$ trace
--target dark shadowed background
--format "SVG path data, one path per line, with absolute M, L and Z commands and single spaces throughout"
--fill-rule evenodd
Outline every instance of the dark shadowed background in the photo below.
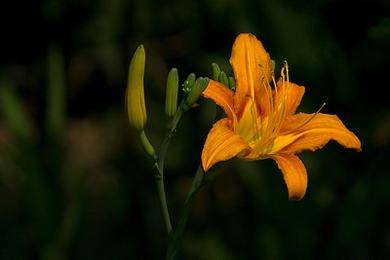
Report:
M 390 1 L 283 0 L 267 1 L 243 0 L 169 0 L 52 0 L 22 1 L 2 2 L 0 11 L 0 259 L 163 259 L 167 241 L 152 173 L 152 163 L 143 151 L 135 131 L 129 127 L 124 107 L 124 98 L 129 61 L 138 44 L 144 43 L 147 56 L 145 90 L 148 115 L 147 131 L 153 144 L 158 147 L 163 137 L 167 121 L 164 112 L 164 93 L 166 76 L 171 67 L 178 67 L 181 81 L 192 71 L 201 76 L 210 75 L 210 63 L 217 62 L 225 71 L 232 72 L 228 61 L 232 44 L 239 32 L 251 32 L 258 37 L 276 62 L 277 72 L 285 58 L 290 63 L 290 80 L 306 87 L 306 93 L 299 111 L 313 112 L 326 102 L 323 112 L 337 115 L 361 139 L 363 151 L 359 153 L 345 149 L 333 142 L 315 153 L 305 152 L 301 155 L 309 174 L 309 186 L 305 198 L 298 202 L 289 201 L 281 173 L 271 160 L 248 162 L 233 160 L 219 166 L 220 175 L 199 194 L 193 208 L 183 242 L 180 259 L 336 259 L 384 259 L 390 257 L 390 184 L 389 161 L 390 123 L 389 98 L 384 91 L 389 87 Z M 193 175 L 199 162 L 203 143 L 215 117 L 210 101 L 201 100 L 201 106 L 187 114 L 181 122 L 169 153 L 166 168 L 166 187 L 169 207 L 175 225 Z

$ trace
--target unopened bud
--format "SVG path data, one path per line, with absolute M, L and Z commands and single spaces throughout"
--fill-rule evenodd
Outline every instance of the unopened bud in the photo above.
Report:
M 210 79 L 201 77 L 196 80 L 194 85 L 191 90 L 191 91 L 188 95 L 186 100 L 186 104 L 190 107 L 197 101 L 200 96 L 207 86 L 209 80 Z
M 218 81 L 220 76 L 221 71 L 219 67 L 216 63 L 212 63 L 212 76 L 213 80 Z
M 271 67 L 272 71 L 272 75 L 274 73 L 275 67 L 275 60 L 271 60 L 271 64 L 272 68 Z
M 220 82 L 226 86 L 229 86 L 229 80 L 225 72 L 222 71 L 220 74 L 219 81 Z
M 234 78 L 232 77 L 230 77 L 228 78 L 229 82 L 229 87 L 231 90 L 235 90 L 236 86 L 235 83 L 236 85 Z
M 173 117 L 176 112 L 177 108 L 177 103 L 178 93 L 179 83 L 178 72 L 176 68 L 172 68 L 169 73 L 167 78 L 166 93 L 165 113 L 170 117 Z
M 145 51 L 143 45 L 140 45 L 136 50 L 133 56 L 129 67 L 127 89 L 126 97 L 127 109 L 130 125 L 139 130 L 143 129 L 146 123 L 147 117 L 145 105 L 144 90 L 144 80 L 145 58 Z
M 183 92 L 187 94 L 190 92 L 194 84 L 196 79 L 196 75 L 194 73 L 190 73 L 192 74 L 189 74 L 187 78 L 184 82 L 183 85 Z

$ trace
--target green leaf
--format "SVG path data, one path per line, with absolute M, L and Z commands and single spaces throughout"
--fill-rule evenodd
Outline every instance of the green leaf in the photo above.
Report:
M 58 48 L 51 47 L 48 54 L 47 67 L 48 84 L 47 91 L 46 122 L 46 129 L 49 136 L 56 139 L 60 137 L 64 127 L 65 121 L 65 73 L 63 56 L 61 52 Z
M 0 102 L 2 113 L 7 125 L 13 134 L 18 138 L 24 141 L 31 140 L 31 134 L 30 130 L 31 128 L 27 119 L 27 116 L 22 107 L 22 103 L 16 91 L 15 87 L 9 82 L 0 78 Z

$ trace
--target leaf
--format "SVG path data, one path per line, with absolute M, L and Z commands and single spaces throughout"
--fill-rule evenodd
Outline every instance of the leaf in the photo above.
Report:
M 46 129 L 49 137 L 56 139 L 60 137 L 63 127 L 64 129 L 65 115 L 65 72 L 64 65 L 63 56 L 61 52 L 58 48 L 53 47 L 49 49 L 47 65 L 48 86 L 47 90 L 46 121 Z

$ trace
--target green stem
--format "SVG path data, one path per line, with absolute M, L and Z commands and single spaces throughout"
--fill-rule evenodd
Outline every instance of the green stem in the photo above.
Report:
M 165 225 L 168 235 L 170 235 L 172 231 L 172 226 L 168 209 L 164 184 L 164 164 L 170 142 L 176 130 L 177 125 L 181 117 L 185 111 L 184 102 L 182 102 L 178 108 L 176 112 L 169 125 L 169 130 L 165 137 L 163 141 L 159 152 L 157 158 L 155 158 L 155 168 L 157 172 L 155 176 L 157 188 L 161 206 L 162 211 Z
M 171 260 L 175 259 L 176 255 L 177 255 L 188 218 L 195 196 L 197 193 L 203 186 L 206 182 L 205 174 L 203 170 L 201 165 L 199 165 L 194 178 L 192 184 L 191 188 L 186 198 L 179 222 L 178 223 L 176 230 L 171 238 L 168 249 L 166 257 L 167 260 Z
M 164 185 L 163 178 L 162 176 L 160 177 L 156 177 L 156 181 L 158 193 L 159 194 L 160 202 L 164 220 L 165 225 L 167 232 L 168 236 L 172 231 L 172 226 L 171 222 L 168 208 L 166 198 Z
M 185 111 L 184 107 L 185 103 L 183 101 L 178 108 L 174 116 L 170 122 L 169 125 L 169 129 L 167 134 L 164 139 L 162 144 L 158 155 L 158 159 L 157 163 L 161 173 L 163 171 L 165 159 L 170 142 L 176 131 L 176 129 L 177 125 L 181 118 L 181 117 Z
M 143 146 L 145 150 L 148 154 L 149 155 L 155 160 L 156 160 L 156 156 L 154 148 L 150 142 L 143 129 L 140 133 L 140 139 Z
M 182 238 L 192 206 L 195 196 L 202 187 L 209 182 L 213 180 L 216 176 L 216 172 L 211 171 L 206 174 L 203 170 L 201 163 L 197 169 L 194 179 L 193 179 L 191 188 L 187 195 L 181 214 L 180 218 L 175 231 L 173 231 L 169 238 L 170 238 L 167 252 L 166 257 L 167 260 L 172 260 L 176 257 L 179 250 Z M 189 109 L 188 105 L 184 102 L 182 102 L 178 110 L 182 110 L 179 113 L 183 113 L 184 112 Z M 175 121 L 173 118 L 173 130 L 176 126 Z M 219 113 L 217 113 L 215 118 L 219 118 Z M 178 120 L 180 118 L 181 114 L 179 114 Z

